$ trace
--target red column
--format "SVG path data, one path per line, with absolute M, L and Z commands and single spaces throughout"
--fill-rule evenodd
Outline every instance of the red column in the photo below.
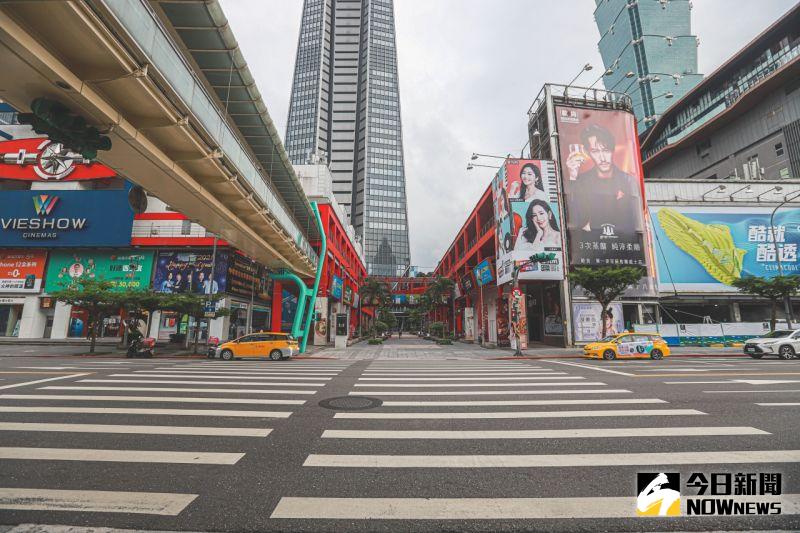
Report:
M 281 331 L 282 313 L 282 283 L 279 281 L 274 281 L 273 285 L 272 300 L 271 325 L 271 331 L 277 332 Z

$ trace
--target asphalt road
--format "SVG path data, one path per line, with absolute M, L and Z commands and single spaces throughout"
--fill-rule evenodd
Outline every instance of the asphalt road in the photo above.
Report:
M 313 360 L 280 362 L 0 357 L 0 524 L 60 524 L 158 530 L 219 531 L 665 531 L 759 529 L 763 530 L 800 529 L 800 362 L 726 357 L 655 361 L 509 360 L 448 360 L 446 350 L 440 360 Z M 781 503 L 782 515 L 749 517 L 635 517 L 638 472 L 678 472 L 684 485 L 692 473 L 782 474 L 782 494 L 769 500 Z M 337 406 L 319 406 L 321 400 L 345 397 Z

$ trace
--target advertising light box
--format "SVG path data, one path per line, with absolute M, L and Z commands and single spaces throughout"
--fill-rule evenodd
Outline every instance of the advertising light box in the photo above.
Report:
M 76 250 L 72 251 L 56 251 L 51 253 L 46 275 L 45 290 L 49 292 L 66 288 L 85 279 L 112 281 L 116 290 L 135 289 L 145 289 L 149 287 L 151 278 L 154 254 L 150 251 L 129 250 L 121 251 L 107 251 Z
M 752 207 L 654 207 L 650 208 L 657 260 L 659 290 L 664 291 L 710 292 L 737 291 L 730 285 L 734 280 L 749 276 L 766 278 L 778 275 L 781 269 L 785 275 L 800 274 L 797 252 L 800 241 L 800 209 L 782 209 L 775 214 L 773 227 L 770 223 L 772 209 Z

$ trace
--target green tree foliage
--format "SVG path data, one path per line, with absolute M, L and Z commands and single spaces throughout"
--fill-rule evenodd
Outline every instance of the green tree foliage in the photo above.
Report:
M 602 337 L 606 337 L 606 322 L 607 310 L 612 301 L 619 297 L 625 290 L 639 281 L 646 273 L 642 267 L 601 267 L 597 268 L 581 267 L 575 268 L 569 275 L 570 282 L 575 286 L 580 286 L 587 295 L 595 299 L 601 305 Z
M 800 276 L 794 275 L 788 276 L 777 276 L 770 278 L 764 278 L 749 276 L 731 281 L 731 285 L 735 287 L 742 293 L 758 296 L 770 300 L 772 305 L 770 322 L 771 330 L 775 330 L 777 318 L 777 309 L 780 302 L 797 293 L 800 289 Z
M 216 303 L 221 297 L 221 295 L 200 295 L 189 293 L 181 293 L 164 295 L 163 309 L 174 311 L 181 315 L 187 315 L 194 320 L 195 330 L 193 348 L 193 353 L 198 353 L 200 330 L 199 324 L 206 319 L 206 307 L 208 302 Z M 215 316 L 227 316 L 231 312 L 227 309 L 223 308 L 215 311 Z M 189 339 L 187 334 L 187 348 Z
M 88 322 L 87 327 L 90 334 L 90 354 L 95 352 L 97 336 L 104 317 L 116 313 L 121 306 L 120 294 L 113 291 L 115 286 L 113 282 L 100 279 L 81 279 L 62 289 L 49 293 L 53 298 L 66 304 L 82 308 L 87 312 Z
M 359 293 L 361 305 L 373 307 L 381 307 L 387 305 L 391 299 L 391 294 L 389 288 L 386 283 L 379 279 L 374 277 L 367 277 L 359 289 Z

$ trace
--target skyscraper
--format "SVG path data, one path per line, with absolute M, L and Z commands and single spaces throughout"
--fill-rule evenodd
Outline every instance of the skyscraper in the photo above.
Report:
M 698 72 L 697 57 L 698 40 L 691 32 L 691 0 L 596 0 L 596 9 L 594 15 L 600 34 L 599 48 L 606 70 L 612 72 L 603 78 L 606 89 L 627 93 L 631 97 L 640 133 L 649 128 L 663 111 L 689 91 L 703 78 Z
M 410 263 L 405 182 L 393 0 L 304 0 L 285 144 L 292 163 L 305 164 L 320 158 L 329 164 L 333 179 L 333 192 L 338 202 L 344 207 L 363 242 L 368 271 L 372 275 L 399 275 Z

